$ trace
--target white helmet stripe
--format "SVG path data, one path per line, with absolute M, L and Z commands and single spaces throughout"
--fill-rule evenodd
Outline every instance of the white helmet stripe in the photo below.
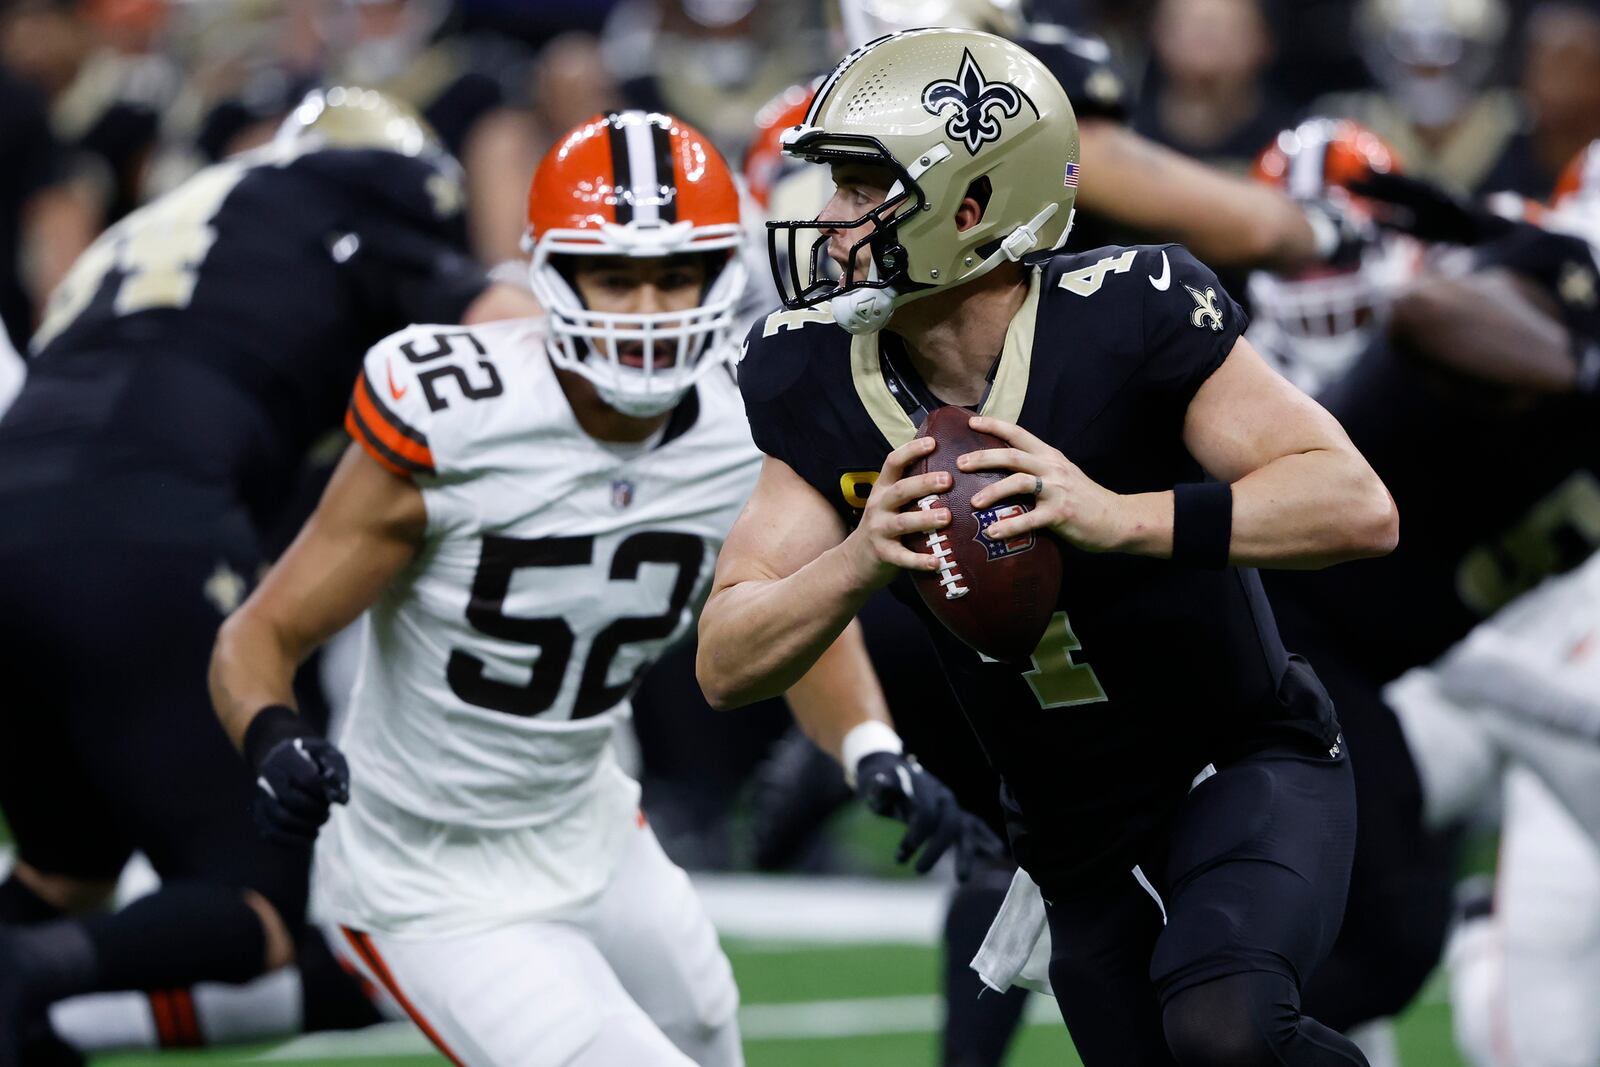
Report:
M 652 123 L 646 120 L 627 122 L 624 126 L 625 146 L 633 200 L 633 220 L 637 222 L 656 222 L 661 220 L 660 204 L 663 182 L 658 173 L 655 148 L 652 136 Z M 640 113 L 634 112 L 627 115 L 630 119 Z

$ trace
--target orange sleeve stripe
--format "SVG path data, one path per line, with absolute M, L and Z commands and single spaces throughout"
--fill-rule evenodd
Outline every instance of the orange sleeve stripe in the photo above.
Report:
M 163 1048 L 177 1047 L 177 1029 L 169 996 L 165 991 L 150 991 L 148 997 L 156 1028 L 158 1047 Z
M 198 1016 L 191 991 L 187 987 L 173 991 L 174 1012 L 178 1026 L 180 1040 L 184 1042 L 184 1047 L 199 1048 L 204 1046 L 204 1041 L 200 1030 Z
M 358 421 L 353 401 L 347 410 L 344 424 L 346 431 L 363 449 L 369 456 L 391 473 L 403 478 L 410 478 L 413 472 L 410 468 L 401 465 L 390 458 L 386 450 L 369 436 L 365 427 Z
M 340 926 L 341 931 L 356 953 L 367 965 L 390 994 L 435 1047 L 457 1067 L 465 1067 L 433 1028 L 402 993 L 368 935 Z
M 384 406 L 375 393 L 367 375 L 363 373 L 359 378 L 353 394 L 352 405 L 360 421 L 372 437 L 386 447 L 399 460 L 432 470 L 435 463 L 425 436 L 407 425 Z
M 179 988 L 171 990 L 154 990 L 147 994 L 157 1032 L 158 1048 L 203 1048 L 204 1042 L 192 996 L 188 989 Z

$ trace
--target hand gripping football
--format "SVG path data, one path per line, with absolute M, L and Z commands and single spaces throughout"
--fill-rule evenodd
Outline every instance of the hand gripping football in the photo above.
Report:
M 1009 447 L 999 438 L 970 429 L 968 409 L 952 405 L 933 410 L 917 433 L 936 439 L 934 451 L 907 469 L 906 477 L 943 469 L 952 476 L 952 488 L 943 494 L 924 497 L 907 508 L 948 507 L 952 522 L 941 530 L 907 536 L 903 541 L 911 550 L 938 556 L 939 570 L 914 573 L 915 584 L 928 609 L 956 636 L 986 657 L 1006 662 L 1026 662 L 1038 645 L 1054 611 L 1061 580 L 1060 545 L 1047 533 L 1035 532 L 1000 542 L 989 541 L 980 531 L 992 522 L 1035 506 L 1031 497 L 1013 496 L 975 514 L 969 501 L 980 489 L 1007 476 L 1003 471 L 963 472 L 955 461 L 963 454 L 984 449 Z

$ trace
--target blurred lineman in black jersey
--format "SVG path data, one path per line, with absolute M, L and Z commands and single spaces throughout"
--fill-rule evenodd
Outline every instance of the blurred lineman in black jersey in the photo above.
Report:
M 205 674 L 213 636 L 262 568 L 261 537 L 287 503 L 308 449 L 340 424 L 350 387 L 368 345 L 413 321 L 470 322 L 537 312 L 531 296 L 491 282 L 466 254 L 460 170 L 410 109 L 370 90 L 335 88 L 306 97 L 271 146 L 211 167 L 103 234 L 55 290 L 33 343 L 29 378 L 0 425 L 0 664 L 10 681 L 0 712 L 0 805 L 16 839 L 19 861 L 0 894 L 0 1065 L 43 1055 L 25 1042 L 53 1042 L 41 1023 L 50 1002 L 90 991 L 161 989 L 205 981 L 241 982 L 290 962 L 304 916 L 309 851 L 262 841 L 250 821 L 252 788 L 209 710 Z M 98 913 L 133 850 L 146 853 L 164 884 L 118 913 Z
M 1338 945 L 1304 992 L 1307 1008 L 1340 1029 L 1396 1013 L 1412 999 L 1439 960 L 1451 914 L 1453 853 L 1437 832 L 1449 818 L 1439 798 L 1471 771 L 1461 725 L 1441 716 L 1420 685 L 1391 685 L 1413 668 L 1427 667 L 1505 605 L 1549 577 L 1575 568 L 1600 547 L 1600 439 L 1594 432 L 1600 376 L 1600 302 L 1597 298 L 1600 186 L 1592 148 L 1572 163 L 1557 211 L 1541 213 L 1544 225 L 1499 218 L 1427 183 L 1395 174 L 1371 173 L 1350 182 L 1388 223 L 1425 242 L 1468 246 L 1469 251 L 1441 259 L 1397 293 L 1386 316 L 1373 319 L 1369 347 L 1317 394 L 1387 483 L 1407 518 L 1404 544 L 1389 557 L 1332 575 L 1273 573 L 1266 580 L 1286 644 L 1314 661 L 1337 706 L 1355 757 L 1360 822 L 1347 917 Z

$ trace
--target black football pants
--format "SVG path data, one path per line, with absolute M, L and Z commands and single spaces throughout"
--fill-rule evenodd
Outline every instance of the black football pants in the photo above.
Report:
M 165 882 L 197 882 L 255 890 L 272 903 L 293 929 L 304 915 L 309 851 L 263 842 L 252 824 L 252 779 L 215 718 L 207 691 L 207 663 L 224 608 L 237 600 L 258 566 L 249 539 L 244 533 L 181 546 L 131 542 L 37 544 L 0 551 L 0 731 L 0 804 L 16 840 L 19 858 L 45 873 L 92 880 L 114 880 L 133 850 L 143 850 Z
M 1053 946 L 1050 974 L 1058 1004 L 1086 1067 L 1203 1067 L 1226 1064 L 1232 1067 L 1364 1067 L 1366 1061 L 1351 1043 L 1300 1012 L 1300 986 L 1328 952 L 1340 927 L 1355 840 L 1355 799 L 1349 759 L 1275 749 L 1228 764 L 1192 790 L 1137 867 L 1149 890 L 1130 872 L 1113 872 L 1094 887 L 1042 886 Z

